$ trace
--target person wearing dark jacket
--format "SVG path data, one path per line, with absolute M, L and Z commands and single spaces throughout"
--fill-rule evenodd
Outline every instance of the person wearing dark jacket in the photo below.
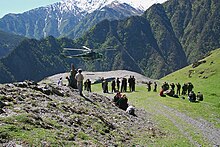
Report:
M 127 80 L 128 79 L 124 78 L 122 80 L 121 88 L 121 92 L 126 92 L 127 88 Z
M 158 83 L 154 82 L 154 90 L 152 91 L 157 92 L 157 84 Z
M 77 79 L 76 81 L 75 77 L 77 73 L 77 70 L 75 68 L 73 64 L 71 66 L 70 76 L 68 77 L 67 75 L 66 79 L 68 80 L 68 86 L 73 87 L 71 88 L 77 89 L 78 88 L 77 85 Z
M 119 99 L 117 103 L 118 107 L 126 111 L 126 110 L 128 106 L 128 102 L 127 104 L 128 100 L 125 94 L 124 93 L 120 99 Z
M 91 92 L 91 83 L 90 79 L 87 79 L 85 83 L 84 81 L 84 86 L 86 91 Z
M 114 87 L 116 87 L 116 83 L 114 79 L 111 84 L 112 89 L 112 93 L 116 92 L 116 88 Z
M 200 92 L 198 92 L 197 96 L 196 96 L 198 101 L 203 101 L 203 94 Z
M 190 91 L 189 95 L 188 96 L 189 101 L 191 102 L 195 102 L 196 100 L 196 93 L 195 95 L 194 91 Z
M 132 85 L 133 87 L 132 83 L 133 84 L 132 80 L 132 76 L 130 76 L 128 80 L 129 87 L 129 91 L 132 92 Z
M 181 86 L 180 83 L 178 83 L 176 84 L 177 88 L 177 93 L 175 94 L 180 95 Z
M 192 91 L 194 87 L 192 83 L 190 82 L 189 82 L 187 87 L 188 89 L 188 94 Z
M 120 81 L 118 77 L 116 81 L 117 87 L 117 91 L 121 90 L 120 89 Z
M 133 75 L 132 80 L 132 92 L 136 91 L 135 90 L 135 79 Z
M 186 95 L 187 90 L 188 88 L 186 83 L 184 83 L 182 87 L 182 95 Z
M 108 82 L 105 80 L 104 80 L 102 85 L 103 87 L 103 93 L 108 93 Z

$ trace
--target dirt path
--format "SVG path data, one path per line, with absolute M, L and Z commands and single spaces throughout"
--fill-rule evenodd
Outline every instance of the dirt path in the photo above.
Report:
M 220 129 L 216 128 L 215 127 L 212 123 L 208 122 L 205 120 L 201 118 L 199 119 L 195 119 L 185 114 L 167 106 L 161 103 L 158 103 L 158 102 L 153 105 L 151 105 L 153 110 L 155 110 L 153 115 L 162 115 L 164 116 L 171 121 L 176 128 L 178 128 L 181 133 L 195 146 L 201 146 L 203 145 L 199 143 L 199 140 L 195 139 L 195 136 L 202 136 L 203 140 L 205 140 L 205 142 L 208 142 L 213 146 L 219 147 L 220 145 Z

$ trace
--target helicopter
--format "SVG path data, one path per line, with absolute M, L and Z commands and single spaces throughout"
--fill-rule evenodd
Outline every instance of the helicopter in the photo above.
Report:
M 70 48 L 64 48 L 63 51 L 62 55 L 66 58 L 82 58 L 82 59 L 87 61 L 96 60 L 101 60 L 103 58 L 103 54 L 99 52 L 96 52 L 89 48 L 85 46 L 81 46 L 83 47 L 78 49 Z M 73 55 L 69 55 L 65 54 L 69 51 L 81 51 L 84 52 L 79 54 Z

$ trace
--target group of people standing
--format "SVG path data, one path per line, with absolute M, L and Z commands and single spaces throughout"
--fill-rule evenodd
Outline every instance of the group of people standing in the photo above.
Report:
M 165 81 L 162 85 L 160 93 L 160 96 L 165 96 L 165 94 L 169 96 L 176 97 L 178 98 L 180 95 L 187 95 L 190 102 L 196 102 L 196 100 L 199 101 L 203 101 L 203 94 L 200 92 L 199 91 L 197 95 L 196 95 L 193 90 L 194 87 L 192 83 L 191 82 L 185 83 L 181 86 L 181 84 L 179 83 L 174 84 L 174 83 L 169 84 L 166 82 Z M 176 94 L 175 91 L 175 86 L 176 88 Z M 181 89 L 182 87 L 182 91 L 181 93 Z
M 68 81 L 68 86 L 73 87 L 71 88 L 78 89 L 80 94 L 80 95 L 84 95 L 82 93 L 83 89 L 83 85 L 84 85 L 84 90 L 91 92 L 91 83 L 90 79 L 88 79 L 83 83 L 84 77 L 82 74 L 82 69 L 78 69 L 77 71 L 72 63 L 71 67 L 70 76 L 67 76 L 66 78 Z M 135 80 L 134 76 L 130 76 L 128 79 L 124 77 L 123 77 L 121 81 L 120 78 L 115 79 L 111 81 L 111 91 L 112 93 L 119 92 L 127 92 L 127 84 L 129 87 L 129 91 L 131 92 L 135 91 Z M 102 79 L 102 87 L 103 93 L 108 93 L 109 91 L 108 85 L 109 81 L 108 81 L 103 78 Z M 58 82 L 58 85 L 63 85 L 62 82 L 62 76 Z
M 136 115 L 134 113 L 135 109 L 133 106 L 129 106 L 128 104 L 128 100 L 126 95 L 120 93 L 122 92 L 126 92 L 127 90 L 127 81 L 128 83 L 130 92 L 135 91 L 135 80 L 134 76 L 130 76 L 130 77 L 128 80 L 124 77 L 120 82 L 120 79 L 118 77 L 115 81 L 114 79 L 111 84 L 112 88 L 112 93 L 115 92 L 117 92 L 118 93 L 114 96 L 113 101 L 115 105 L 124 110 L 128 113 L 132 115 Z M 74 65 L 72 65 L 72 70 L 71 68 L 70 76 L 65 77 L 68 81 L 68 86 L 72 87 L 72 88 L 76 89 L 78 88 L 80 95 L 83 96 L 82 90 L 83 92 L 83 85 L 84 83 L 84 90 L 91 92 L 91 81 L 88 79 L 83 83 L 84 77 L 82 74 L 82 69 L 78 69 L 76 72 Z M 108 81 L 103 79 L 102 85 L 103 91 L 104 93 L 108 92 Z M 62 79 L 61 77 L 59 81 L 58 80 L 58 85 L 61 85 Z M 121 92 L 119 92 L 120 90 Z
M 153 84 L 150 80 L 149 82 L 146 82 L 148 91 L 149 93 L 151 90 L 151 85 Z M 157 84 L 158 83 L 154 82 L 154 88 L 153 91 L 156 92 L 157 92 Z
M 112 80 L 111 83 L 111 91 L 112 93 L 119 92 L 127 92 L 127 86 L 129 86 L 129 91 L 131 92 L 135 91 L 135 80 L 134 76 L 130 76 L 128 79 L 124 77 L 123 77 L 121 81 L 120 82 L 120 78 L 115 79 L 117 80 Z M 109 92 L 108 87 L 108 81 L 107 81 L 103 79 L 102 85 L 103 93 L 107 93 Z
M 196 95 L 193 90 L 194 86 L 191 82 L 185 83 L 181 86 L 180 82 L 175 84 L 174 83 L 170 83 L 164 82 L 161 87 L 160 96 L 166 96 L 166 95 L 174 97 L 178 97 L 181 95 L 188 95 L 188 98 L 190 102 L 203 101 L 203 94 L 200 92 Z M 82 74 L 82 69 L 78 69 L 77 71 L 72 63 L 70 75 L 65 78 L 67 79 L 69 84 L 67 85 L 75 89 L 78 89 L 81 96 L 83 96 L 83 85 L 84 83 L 84 90 L 91 92 L 91 81 L 88 79 L 83 83 L 84 77 Z M 118 93 L 123 92 L 127 92 L 127 84 L 129 87 L 129 91 L 131 92 L 135 91 L 135 80 L 134 76 L 130 76 L 127 80 L 127 78 L 123 77 L 121 81 L 120 78 L 114 79 L 111 82 L 111 92 L 113 93 L 117 92 L 116 97 Z M 122 109 L 126 109 L 128 107 L 126 97 L 124 96 L 120 96 L 116 103 L 116 100 L 113 101 Z M 104 93 L 108 93 L 108 81 L 103 79 L 102 84 L 102 88 Z M 147 84 L 148 91 L 151 91 L 151 84 L 153 84 L 150 80 L 149 82 L 145 83 Z M 154 90 L 153 91 L 157 92 L 157 84 L 158 83 L 154 82 Z M 58 80 L 58 85 L 63 85 L 62 81 L 62 77 Z M 181 93 L 181 89 L 182 87 L 182 91 Z M 176 88 L 176 93 L 175 91 Z
M 84 90 L 91 92 L 91 83 L 90 79 L 88 79 L 83 83 L 84 77 L 82 74 L 82 69 L 78 69 L 77 71 L 72 63 L 71 67 L 70 76 L 67 76 L 66 78 L 68 81 L 68 86 L 69 86 L 75 89 L 78 89 L 81 96 L 83 95 L 82 93 L 83 89 L 83 85 L 84 85 Z M 112 93 L 119 92 L 127 92 L 127 88 L 129 85 L 129 91 L 131 92 L 135 91 L 135 80 L 134 76 L 130 76 L 128 79 L 124 77 L 123 77 L 121 81 L 120 78 L 115 79 L 117 80 L 112 80 L 111 83 L 111 91 Z M 102 81 L 102 87 L 103 93 L 108 93 L 109 91 L 108 85 L 109 81 L 108 81 L 103 78 Z M 62 85 L 60 83 L 62 82 L 62 78 L 58 81 L 58 85 Z

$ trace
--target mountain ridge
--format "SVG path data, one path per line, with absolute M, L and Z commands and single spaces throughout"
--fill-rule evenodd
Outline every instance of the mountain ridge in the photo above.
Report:
M 105 11 L 106 8 L 109 8 L 113 10 L 107 12 L 109 15 L 106 17 L 93 19 L 94 22 L 89 26 L 93 25 L 104 19 L 123 19 L 126 17 L 133 15 L 141 15 L 144 11 L 143 9 L 135 8 L 135 6 L 132 2 L 132 6 L 128 4 L 124 1 L 106 0 L 99 1 L 95 0 L 91 1 L 83 0 L 85 1 L 66 0 L 49 5 L 45 7 L 41 7 L 25 12 L 21 14 L 9 14 L 0 19 L 0 28 L 6 32 L 13 33 L 31 38 L 35 38 L 40 39 L 44 37 L 51 36 L 51 35 L 55 37 L 66 36 L 71 30 L 77 32 L 77 27 L 74 26 L 77 25 L 86 17 L 90 16 L 95 11 Z M 111 15 L 111 11 L 114 11 L 118 13 L 118 17 Z M 83 28 L 83 33 L 90 28 Z M 124 9 L 119 9 L 124 4 Z M 71 37 L 76 38 L 72 34 Z M 118 12 L 117 11 L 117 9 L 121 10 Z M 128 5 L 131 7 L 126 7 Z M 82 30 L 78 31 L 79 32 Z
M 191 29 L 191 24 L 197 22 L 197 13 L 201 15 L 204 11 L 200 9 L 202 2 L 193 1 L 193 3 L 189 1 L 169 1 L 164 4 L 156 4 L 151 7 L 141 16 L 132 16 L 120 21 L 116 20 L 112 21 L 104 20 L 94 26 L 80 38 L 73 40 L 65 38 L 56 39 L 52 37 L 54 41 L 50 42 L 48 44 L 48 38 L 42 39 L 42 43 L 37 43 L 36 48 L 32 47 L 33 50 L 39 50 L 31 52 L 35 54 L 42 50 L 46 50 L 45 46 L 49 48 L 48 51 L 52 51 L 51 47 L 53 42 L 54 42 L 54 52 L 56 49 L 56 54 L 52 54 L 58 58 L 59 63 L 54 63 L 49 52 L 39 53 L 38 55 L 43 56 L 44 60 L 47 58 L 51 65 L 59 64 L 62 69 L 57 70 L 52 68 L 57 68 L 54 66 L 47 67 L 48 62 L 39 62 L 42 67 L 46 68 L 45 71 L 64 72 L 68 69 L 68 65 L 72 62 L 76 67 L 80 67 L 88 71 L 104 71 L 125 69 L 126 70 L 130 70 L 144 74 L 146 76 L 153 78 L 160 78 L 198 60 L 217 46 L 220 46 L 218 41 L 219 37 L 218 31 L 220 31 L 216 26 L 220 21 L 216 18 L 220 14 L 216 12 L 219 5 L 210 10 L 211 14 L 207 14 L 205 15 L 216 16 L 214 20 L 206 19 L 199 20 Z M 96 48 L 96 51 L 103 54 L 102 62 L 95 61 L 91 62 L 86 62 L 79 59 L 65 60 L 58 57 L 64 47 L 80 48 L 84 45 L 90 48 Z M 4 73 L 1 77 L 9 76 L 12 80 L 15 74 L 14 67 L 22 67 L 22 64 L 26 64 L 25 59 L 21 65 L 13 66 L 13 58 L 11 57 L 1 61 Z M 30 77 L 34 80 L 38 80 L 44 78 L 48 73 L 44 74 L 40 66 L 36 68 L 42 72 L 36 77 Z M 203 29 L 202 33 L 196 33 L 187 38 L 189 32 L 194 32 L 202 27 Z M 34 63 L 42 60 L 39 56 L 33 55 L 31 56 L 36 58 Z M 207 2 L 206 8 L 215 2 L 208 3 L 210 0 L 203 0 L 203 4 Z M 104 49 L 109 47 L 114 48 L 114 51 L 106 51 Z M 198 40 L 190 42 L 190 37 L 197 35 L 197 37 L 192 38 Z M 180 19 L 180 14 L 187 14 L 189 13 L 193 15 L 186 15 Z M 30 72 L 29 70 L 35 71 L 33 68 L 23 70 Z M 97 15 L 107 15 L 107 14 L 98 12 Z M 23 52 L 24 56 L 29 56 L 28 53 Z M 88 19 L 86 24 L 94 19 Z M 213 21 L 214 21 L 213 25 L 207 25 Z M 204 23 L 199 23 L 203 20 L 206 22 Z M 25 78 L 15 80 L 19 81 Z M 212 33 L 215 28 L 216 32 Z M 24 46 L 28 46 L 27 44 L 23 44 Z M 199 47 L 203 45 L 203 49 Z M 206 40 L 207 37 L 211 39 Z M 10 70 L 14 71 L 13 74 Z M 6 75 L 5 73 L 11 73 Z M 186 9 L 183 13 L 182 11 Z M 16 58 L 18 57 L 14 54 Z
M 0 30 L 0 58 L 6 57 L 17 45 L 19 45 L 20 42 L 24 39 L 25 39 L 25 37 L 9 33 L 4 32 Z

